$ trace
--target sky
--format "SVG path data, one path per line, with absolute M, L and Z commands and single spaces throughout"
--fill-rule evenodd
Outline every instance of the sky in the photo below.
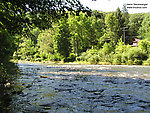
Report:
M 123 6 L 123 4 L 126 4 L 127 9 L 130 14 L 137 13 L 146 13 L 150 12 L 150 0 L 80 0 L 81 4 L 85 5 L 83 6 L 88 6 L 89 8 L 93 10 L 97 10 L 105 12 L 117 11 L 115 10 L 119 7 L 121 10 Z

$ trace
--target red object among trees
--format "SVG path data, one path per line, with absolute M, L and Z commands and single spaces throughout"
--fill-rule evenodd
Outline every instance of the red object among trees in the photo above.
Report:
M 138 43 L 140 40 L 141 39 L 134 38 L 132 41 L 132 46 L 131 44 L 132 47 L 139 46 Z

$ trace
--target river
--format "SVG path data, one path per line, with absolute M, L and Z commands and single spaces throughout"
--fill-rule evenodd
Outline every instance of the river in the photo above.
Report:
M 20 70 L 20 74 L 17 80 L 14 81 L 13 86 L 14 86 L 13 91 L 11 91 L 6 95 L 9 95 L 9 103 L 7 103 L 8 109 L 1 112 L 9 111 L 11 113 L 40 113 L 38 112 L 45 113 L 112 113 L 116 112 L 123 113 L 137 113 L 150 112 L 150 66 L 114 66 L 92 65 L 88 65 L 66 64 L 53 64 L 27 63 L 17 63 Z

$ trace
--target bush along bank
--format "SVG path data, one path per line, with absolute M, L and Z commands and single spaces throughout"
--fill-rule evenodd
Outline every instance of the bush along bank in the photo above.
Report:
M 109 43 L 104 43 L 102 47 L 103 48 L 98 49 L 92 48 L 93 49 L 89 49 L 85 52 L 82 52 L 81 54 L 77 56 L 73 53 L 72 53 L 67 57 L 65 58 L 63 57 L 59 54 L 41 54 L 37 52 L 36 54 L 32 55 L 30 55 L 25 59 L 20 56 L 20 59 L 16 59 L 16 55 L 14 55 L 14 59 L 18 60 L 35 62 L 52 63 L 65 63 L 72 62 L 80 64 L 90 64 L 109 65 L 150 65 L 150 42 L 145 40 L 141 40 L 138 47 L 133 47 L 130 45 L 124 45 L 124 44 L 121 39 L 120 39 L 115 47 L 114 47 Z
M 94 64 L 101 64 L 105 65 L 105 64 L 122 65 L 150 65 L 150 42 L 148 41 L 143 40 L 139 42 L 139 46 L 137 47 L 131 47 L 131 45 L 124 45 L 124 43 L 120 40 L 114 49 L 109 43 L 105 43 L 101 49 L 90 49 L 85 52 L 84 52 L 79 56 L 76 59 L 77 61 L 82 62 L 88 62 Z

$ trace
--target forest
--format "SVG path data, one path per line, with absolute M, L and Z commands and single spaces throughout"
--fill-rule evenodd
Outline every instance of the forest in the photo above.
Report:
M 16 61 L 20 60 L 24 61 L 41 62 L 48 62 L 52 61 L 57 62 L 57 61 L 66 62 L 91 63 L 89 64 L 103 64 L 126 65 L 150 65 L 150 13 L 143 13 L 129 14 L 127 10 L 125 4 L 122 9 L 117 8 L 115 12 L 103 12 L 94 10 L 94 11 L 86 9 L 77 10 L 58 10 L 60 13 L 56 12 L 56 9 L 43 12 L 35 9 L 30 10 L 32 9 L 24 10 L 22 5 L 18 8 L 19 3 L 16 3 L 16 6 L 12 6 L 13 3 L 9 2 L 2 2 L 0 6 L 0 12 L 3 18 L 0 19 L 0 51 L 1 57 L 0 59 L 1 65 L 6 63 L 11 59 Z M 132 47 L 133 39 L 139 39 L 138 46 Z M 12 13 L 16 11 L 15 15 Z M 14 9 L 12 10 L 5 10 L 8 9 Z M 78 3 L 78 5 L 82 5 Z

